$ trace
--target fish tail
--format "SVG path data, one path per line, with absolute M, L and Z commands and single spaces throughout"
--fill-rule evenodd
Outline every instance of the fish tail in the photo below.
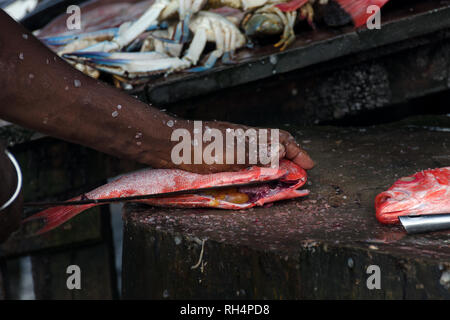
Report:
M 368 18 L 374 13 L 367 12 L 368 6 L 375 5 L 381 8 L 385 4 L 390 0 L 335 0 L 341 7 L 345 11 L 351 16 L 356 27 L 359 27 L 367 23 Z
M 22 223 L 26 223 L 30 221 L 39 220 L 43 220 L 44 226 L 35 233 L 35 235 L 39 235 L 47 232 L 59 226 L 77 215 L 90 208 L 98 204 L 89 204 L 87 205 L 63 206 L 59 206 L 46 209 L 23 220 Z

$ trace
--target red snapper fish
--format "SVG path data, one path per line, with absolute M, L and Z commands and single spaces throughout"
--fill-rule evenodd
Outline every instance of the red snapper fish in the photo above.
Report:
M 375 200 L 376 216 L 379 222 L 386 224 L 395 224 L 399 222 L 398 216 L 435 214 L 450 213 L 450 167 L 445 167 L 436 169 L 419 172 L 411 176 L 401 178 L 392 186 L 386 191 L 379 194 Z
M 178 191 L 244 184 L 256 182 L 267 182 L 259 185 L 203 191 L 193 194 L 176 195 L 171 197 L 155 198 L 133 201 L 150 205 L 170 207 L 208 207 L 241 210 L 277 201 L 305 196 L 309 194 L 309 190 L 296 190 L 306 184 L 307 174 L 303 169 L 291 161 L 281 159 L 279 168 L 253 167 L 235 172 L 226 172 L 211 174 L 198 174 L 176 169 L 146 169 L 125 175 L 112 182 L 99 187 L 81 196 L 68 200 L 73 201 L 92 199 L 103 199 L 164 193 Z M 49 208 L 27 218 L 24 222 L 39 219 L 44 219 L 44 226 L 35 234 L 42 234 L 55 228 L 84 211 L 100 204 L 84 204 L 82 205 L 60 206 Z

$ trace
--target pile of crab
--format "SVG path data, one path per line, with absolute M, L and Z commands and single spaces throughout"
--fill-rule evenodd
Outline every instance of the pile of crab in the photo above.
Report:
M 64 31 L 58 34 L 54 23 L 44 28 L 40 35 L 42 41 L 78 69 L 97 79 L 101 73 L 111 74 L 116 82 L 125 88 L 151 76 L 181 71 L 199 72 L 212 68 L 219 58 L 225 64 L 230 63 L 236 50 L 246 46 L 250 38 L 262 35 L 280 35 L 281 39 L 274 45 L 284 51 L 295 39 L 294 26 L 298 20 L 307 20 L 313 27 L 314 10 L 312 5 L 325 5 L 329 0 L 144 0 L 146 1 L 112 2 L 97 4 L 94 10 L 81 12 L 83 32 Z M 211 43 L 209 50 L 205 50 L 207 43 Z

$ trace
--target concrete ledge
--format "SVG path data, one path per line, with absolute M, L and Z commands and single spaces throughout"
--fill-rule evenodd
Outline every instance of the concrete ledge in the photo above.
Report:
M 318 163 L 318 167 L 311 171 L 307 188 L 311 189 L 311 195 L 306 199 L 287 201 L 270 206 L 244 211 L 228 211 L 209 209 L 172 209 L 130 205 L 124 208 L 123 298 L 228 298 L 308 299 L 325 298 L 445 298 L 450 299 L 448 276 L 450 269 L 450 254 L 448 232 L 409 236 L 400 228 L 380 225 L 375 218 L 373 202 L 375 195 L 384 190 L 400 177 L 426 168 L 450 165 L 450 137 L 447 133 L 426 129 L 425 123 L 450 127 L 450 118 L 444 117 L 439 120 L 422 118 L 385 126 L 365 128 L 339 128 L 327 127 L 292 130 Z M 365 283 L 369 276 L 366 272 L 369 265 L 378 265 L 381 270 L 381 290 L 369 290 Z

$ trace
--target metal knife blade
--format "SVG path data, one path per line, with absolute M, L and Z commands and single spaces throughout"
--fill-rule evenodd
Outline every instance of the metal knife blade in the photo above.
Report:
M 431 214 L 429 215 L 405 216 L 401 216 L 398 218 L 408 234 L 413 234 L 429 232 L 435 231 L 448 230 L 450 229 L 450 214 Z

